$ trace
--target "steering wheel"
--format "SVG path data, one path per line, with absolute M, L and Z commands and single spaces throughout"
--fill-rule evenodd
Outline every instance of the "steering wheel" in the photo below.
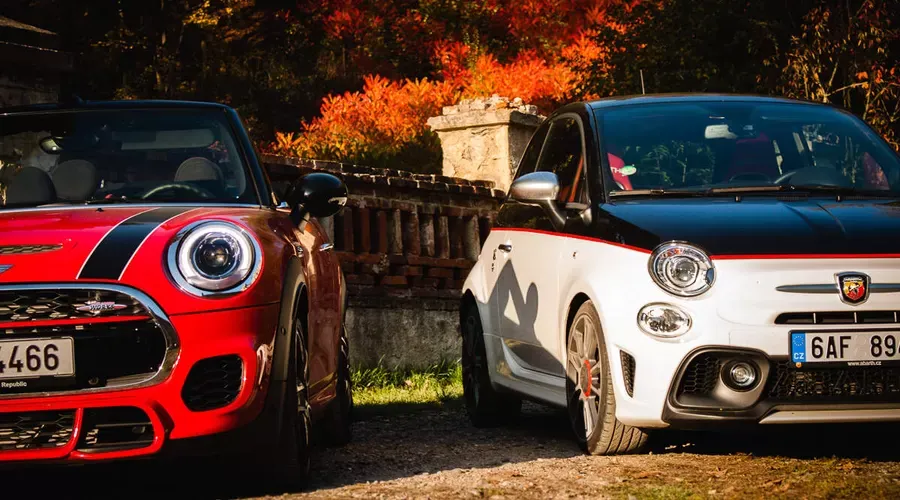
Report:
M 190 192 L 193 195 L 198 195 L 203 198 L 210 199 L 216 198 L 216 195 L 205 189 L 187 184 L 179 183 L 171 183 L 158 186 L 141 195 L 141 199 L 146 200 L 163 191 L 170 190 L 181 190 Z

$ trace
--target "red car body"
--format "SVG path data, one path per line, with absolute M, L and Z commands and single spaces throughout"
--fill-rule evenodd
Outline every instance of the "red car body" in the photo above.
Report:
M 0 207 L 0 462 L 46 461 L 85 462 L 160 455 L 169 450 L 177 453 L 225 449 L 270 453 L 295 435 L 282 429 L 285 393 L 291 391 L 291 360 L 306 387 L 309 425 L 324 422 L 334 428 L 334 419 L 346 419 L 349 390 L 346 337 L 344 332 L 345 288 L 342 273 L 322 226 L 303 209 L 303 195 L 312 204 L 317 182 L 339 190 L 344 186 L 335 178 L 302 179 L 293 195 L 299 205 L 292 210 L 279 203 L 233 111 L 223 106 L 189 103 L 84 104 L 88 109 L 124 106 L 138 108 L 221 111 L 235 128 L 236 141 L 244 146 L 244 158 L 263 203 L 135 203 L 105 204 L 61 203 L 21 208 Z M 198 294 L 178 278 L 173 256 L 179 239 L 197 225 L 214 221 L 227 223 L 248 235 L 259 256 L 243 288 L 228 294 Z M 58 351 L 67 347 L 67 337 L 74 346 L 74 375 L 28 378 L 28 367 L 59 365 Z M 52 350 L 41 343 L 11 358 L 12 340 L 57 340 Z M 301 323 L 303 346 L 291 343 Z M 31 108 L 6 113 L 36 112 Z

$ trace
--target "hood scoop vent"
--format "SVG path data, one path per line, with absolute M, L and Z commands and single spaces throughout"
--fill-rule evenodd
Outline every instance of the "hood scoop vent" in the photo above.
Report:
M 0 255 L 15 255 L 34 254 L 55 251 L 63 248 L 62 244 L 53 245 L 44 244 L 40 245 L 14 245 L 0 246 Z

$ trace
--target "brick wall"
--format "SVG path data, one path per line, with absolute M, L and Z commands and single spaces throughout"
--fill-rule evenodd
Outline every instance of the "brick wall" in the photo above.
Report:
M 276 186 L 283 186 L 304 173 L 323 170 L 341 177 L 348 187 L 350 198 L 342 213 L 323 222 L 333 241 L 347 281 L 349 298 L 348 324 L 353 364 L 372 367 L 380 362 L 387 366 L 426 366 L 439 361 L 459 359 L 458 318 L 457 314 L 461 285 L 478 256 L 504 193 L 494 188 L 491 182 L 373 168 L 319 161 L 309 161 L 273 156 L 263 156 L 262 160 Z

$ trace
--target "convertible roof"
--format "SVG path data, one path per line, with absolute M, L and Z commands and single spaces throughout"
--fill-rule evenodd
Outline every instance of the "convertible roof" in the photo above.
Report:
M 0 108 L 0 115 L 5 114 L 29 112 L 42 112 L 76 110 L 104 110 L 149 108 L 154 109 L 188 109 L 227 110 L 232 109 L 224 104 L 210 102 L 169 100 L 127 100 L 105 101 L 78 101 L 69 102 L 48 103 L 24 105 L 4 108 Z

